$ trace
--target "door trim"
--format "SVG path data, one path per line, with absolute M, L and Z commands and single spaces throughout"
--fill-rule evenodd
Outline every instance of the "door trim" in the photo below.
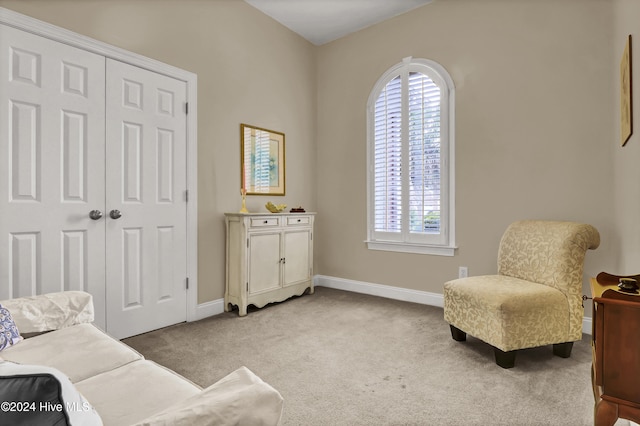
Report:
M 0 23 L 9 26 L 110 58 L 177 79 L 185 82 L 187 86 L 187 101 L 189 105 L 187 117 L 187 174 L 186 178 L 189 195 L 187 206 L 187 271 L 189 287 L 187 291 L 187 321 L 194 321 L 199 319 L 197 313 L 198 301 L 197 296 L 198 292 L 197 213 L 197 74 L 167 64 L 105 43 L 25 15 L 0 7 Z

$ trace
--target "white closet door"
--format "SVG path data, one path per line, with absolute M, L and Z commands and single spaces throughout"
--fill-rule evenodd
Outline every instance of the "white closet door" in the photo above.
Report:
M 186 82 L 113 60 L 107 59 L 106 179 L 107 183 L 107 301 L 107 331 L 119 339 L 186 320 L 186 110 Z
M 66 290 L 84 290 L 93 294 L 96 308 L 96 324 L 105 327 L 104 299 L 105 291 L 105 219 L 95 216 L 96 220 L 90 218 L 90 210 L 103 210 L 105 201 L 104 134 L 105 58 L 100 56 L 0 24 L 0 295 L 3 299 Z

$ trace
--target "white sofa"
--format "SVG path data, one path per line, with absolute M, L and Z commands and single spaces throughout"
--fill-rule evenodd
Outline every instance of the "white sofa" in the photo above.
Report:
M 22 340 L 0 351 L 0 401 L 12 401 L 13 379 L 40 373 L 49 378 L 54 375 L 60 383 L 67 422 L 61 424 L 86 425 L 275 425 L 280 422 L 284 402 L 280 394 L 245 367 L 239 368 L 205 390 L 172 371 L 144 358 L 141 354 L 111 337 L 93 325 L 93 307 L 91 295 L 83 292 L 62 292 L 46 295 L 0 301 L 0 305 L 8 309 L 21 335 L 46 332 Z M 55 410 L 55 405 L 43 405 L 35 399 L 36 405 L 1 405 L 0 424 L 19 421 L 33 425 L 28 416 L 40 414 L 42 410 Z

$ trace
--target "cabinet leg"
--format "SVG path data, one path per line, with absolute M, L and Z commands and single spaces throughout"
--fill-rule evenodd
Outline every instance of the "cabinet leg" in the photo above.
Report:
M 315 291 L 314 286 L 310 286 L 312 287 L 309 287 L 309 294 L 314 294 Z
M 239 310 L 239 316 L 246 316 L 247 314 L 247 305 L 240 305 L 238 306 Z
M 596 403 L 595 407 L 594 422 L 595 426 L 613 426 L 616 422 L 618 418 L 618 405 L 601 399 Z

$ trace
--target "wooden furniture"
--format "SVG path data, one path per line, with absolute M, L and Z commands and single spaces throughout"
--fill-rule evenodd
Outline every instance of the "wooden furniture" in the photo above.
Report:
M 595 400 L 595 426 L 612 426 L 619 417 L 640 423 L 640 295 L 622 292 L 618 288 L 619 276 L 602 273 L 591 279 L 591 288 L 593 299 L 593 320 L 592 343 L 593 358 L 592 381 Z M 640 275 L 631 277 L 640 280 Z
M 227 232 L 226 255 L 227 260 L 226 271 L 225 311 L 229 311 L 231 305 L 237 305 L 241 316 L 247 315 L 247 306 L 251 304 L 257 307 L 262 307 L 269 303 L 282 301 L 295 295 L 302 295 L 308 288 L 311 295 L 314 291 L 312 278 L 313 274 L 313 229 L 315 213 L 277 213 L 259 214 L 225 213 L 225 220 Z

